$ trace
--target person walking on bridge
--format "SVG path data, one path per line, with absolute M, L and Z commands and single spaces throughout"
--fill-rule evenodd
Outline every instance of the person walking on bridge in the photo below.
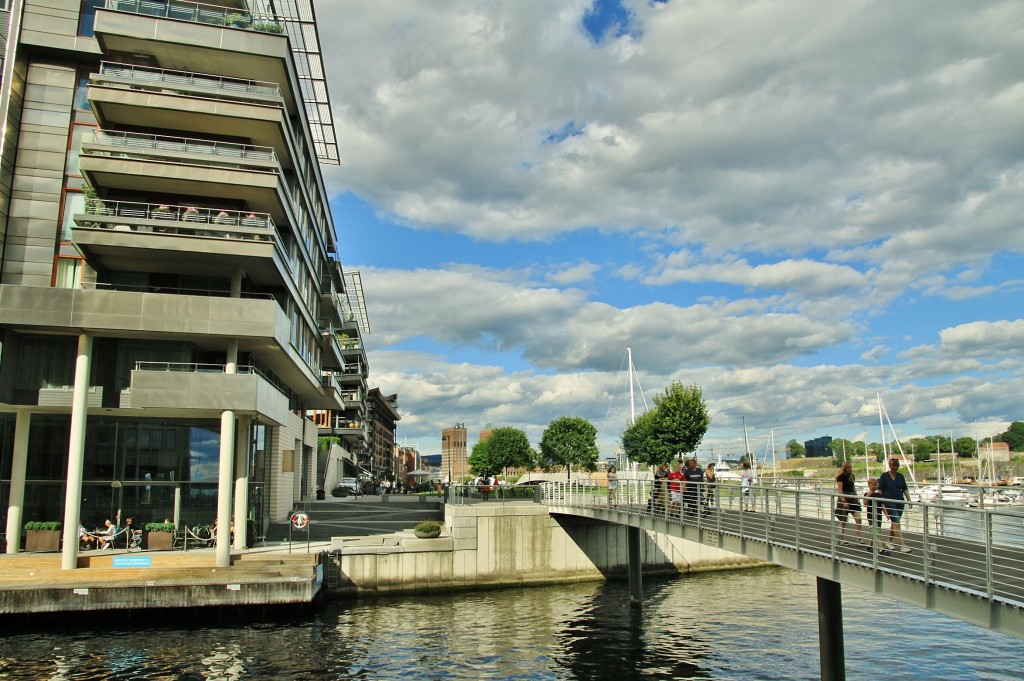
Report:
M 840 471 L 836 478 L 836 490 L 838 494 L 836 502 L 835 514 L 840 524 L 839 541 L 840 546 L 849 544 L 845 539 L 845 531 L 848 517 L 852 516 L 856 525 L 856 534 L 858 543 L 864 544 L 861 532 L 861 505 L 855 489 L 855 477 L 852 471 L 852 464 L 848 459 L 841 464 Z
M 894 539 L 899 545 L 899 552 L 910 553 L 911 549 L 905 544 L 901 528 L 901 517 L 906 508 L 906 502 L 910 501 L 908 486 L 904 477 L 899 471 L 900 463 L 897 458 L 890 458 L 889 463 L 889 470 L 881 475 L 878 480 L 878 486 L 884 500 L 886 512 L 891 522 L 886 541 L 885 548 L 889 550 L 895 550 Z

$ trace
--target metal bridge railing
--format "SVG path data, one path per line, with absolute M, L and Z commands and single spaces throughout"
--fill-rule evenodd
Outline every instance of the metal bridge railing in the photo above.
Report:
M 779 485 L 753 487 L 746 504 L 739 484 L 700 485 L 678 504 L 673 503 L 668 485 L 655 487 L 651 481 L 619 478 L 614 507 L 606 490 L 575 481 L 547 482 L 540 486 L 538 501 L 556 509 L 608 509 L 624 516 L 644 516 L 855 563 L 899 573 L 913 579 L 1024 607 L 1024 506 L 975 507 L 935 502 L 884 501 L 902 512 L 901 530 L 910 553 L 900 553 L 898 544 L 889 551 L 884 546 L 891 522 L 881 507 L 879 525 L 868 525 L 865 497 L 858 497 L 861 503 L 859 543 L 857 522 L 851 516 L 843 529 L 835 513 L 838 496 L 837 492 Z M 753 506 L 754 511 L 744 510 L 744 506 Z

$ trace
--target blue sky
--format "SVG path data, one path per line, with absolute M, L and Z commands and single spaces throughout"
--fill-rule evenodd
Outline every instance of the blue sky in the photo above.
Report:
M 582 415 L 598 426 L 602 455 L 612 455 L 630 412 L 622 361 L 629 346 L 648 401 L 674 380 L 701 386 L 714 418 L 701 449 L 740 454 L 745 422 L 753 449 L 763 450 L 773 429 L 777 446 L 823 435 L 880 440 L 875 394 L 880 394 L 900 436 L 945 432 L 976 437 L 997 433 L 1022 416 L 1022 252 L 1024 245 L 1024 83 L 1023 10 L 1018 2 L 803 2 L 522 0 L 481 2 L 347 1 L 316 5 L 342 163 L 325 169 L 344 267 L 361 271 L 372 330 L 367 340 L 372 384 L 399 396 L 399 440 L 436 454 L 442 428 L 464 422 L 474 437 L 486 425 L 521 427 L 535 444 L 551 419 Z

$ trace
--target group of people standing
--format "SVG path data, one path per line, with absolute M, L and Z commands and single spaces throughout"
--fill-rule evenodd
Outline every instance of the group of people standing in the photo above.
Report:
M 661 512 L 669 511 L 676 514 L 683 512 L 689 515 L 706 512 L 715 506 L 718 481 L 714 463 L 709 463 L 706 470 L 702 469 L 694 456 L 684 464 L 680 461 L 676 463 L 674 470 L 670 470 L 668 464 L 660 464 L 653 474 L 654 483 L 649 504 L 653 510 Z
M 881 548 L 880 555 L 889 556 L 893 550 L 908 554 L 913 550 L 905 544 L 901 527 L 902 516 L 910 499 L 908 486 L 903 474 L 899 472 L 900 464 L 899 459 L 893 458 L 888 461 L 888 470 L 876 479 L 869 477 L 867 490 L 863 496 L 863 505 L 866 509 L 868 529 L 872 536 L 865 540 L 861 532 L 861 521 L 862 503 L 856 492 L 854 475 L 850 461 L 844 461 L 836 478 L 836 490 L 838 494 L 835 512 L 840 527 L 839 545 L 850 544 L 844 536 L 848 519 L 852 517 L 855 524 L 856 540 L 870 551 L 876 547 L 874 536 L 878 533 L 884 513 L 890 524 L 885 541 L 879 541 Z

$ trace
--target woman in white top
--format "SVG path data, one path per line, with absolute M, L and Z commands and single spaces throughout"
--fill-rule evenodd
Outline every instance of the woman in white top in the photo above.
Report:
M 614 507 L 617 506 L 617 494 L 618 478 L 616 469 L 614 465 L 609 467 L 607 474 L 608 488 L 608 504 Z
M 741 475 L 741 503 L 744 511 L 755 511 L 755 503 L 753 493 L 754 472 L 749 461 L 743 461 L 743 471 Z

